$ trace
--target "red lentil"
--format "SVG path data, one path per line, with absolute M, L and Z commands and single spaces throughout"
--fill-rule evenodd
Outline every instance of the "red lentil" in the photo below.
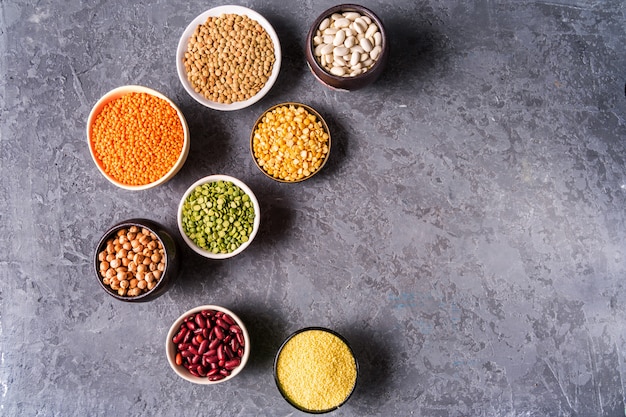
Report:
M 105 105 L 96 118 L 91 130 L 94 153 L 104 171 L 111 177 L 122 184 L 134 186 L 147 185 L 160 179 L 174 166 L 182 151 L 184 139 L 183 127 L 177 112 L 167 101 L 147 93 L 129 93 Z

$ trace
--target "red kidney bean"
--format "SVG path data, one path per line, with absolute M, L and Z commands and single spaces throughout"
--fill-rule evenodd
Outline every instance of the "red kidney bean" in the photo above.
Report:
M 205 339 L 203 339 L 198 348 L 198 353 L 200 354 L 204 354 L 205 351 L 207 351 L 209 345 L 209 341 Z
M 224 367 L 227 370 L 232 370 L 236 368 L 236 367 L 240 365 L 241 361 L 239 358 L 235 358 L 225 362 Z
M 199 328 L 206 328 L 206 320 L 203 315 L 199 314 L 196 314 L 195 317 L 195 322 Z
M 233 370 L 240 366 L 244 351 L 245 340 L 241 329 L 236 323 L 233 318 L 222 312 L 204 310 L 185 318 L 179 330 L 172 339 L 177 349 L 175 361 L 177 365 L 185 367 L 192 375 L 208 378 L 213 381 L 222 379 L 230 375 Z
M 213 329 L 215 329 L 215 336 L 219 339 L 221 340 L 224 339 L 225 335 L 223 330 L 221 327 L 217 326 Z
M 223 320 L 224 315 L 222 317 L 217 319 L 216 322 L 216 324 L 225 330 L 229 330 L 230 326 L 230 325 Z
M 189 331 L 188 329 L 182 328 L 181 328 L 179 332 L 175 335 L 172 341 L 173 341 L 173 343 L 177 344 L 184 340 L 184 339 Z

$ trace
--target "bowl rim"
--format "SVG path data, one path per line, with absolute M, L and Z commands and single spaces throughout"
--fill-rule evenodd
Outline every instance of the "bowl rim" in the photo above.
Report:
M 345 404 L 351 397 L 355 391 L 358 383 L 359 368 L 359 364 L 353 349 L 345 337 L 336 331 L 326 327 L 320 326 L 309 326 L 296 330 L 287 336 L 280 346 L 274 358 L 273 369 L 273 377 L 278 390 L 283 398 L 291 405 L 295 408 L 303 412 L 311 414 L 324 414 L 336 410 Z M 296 336 L 307 331 L 323 331 L 331 334 L 339 338 L 347 347 L 350 352 L 355 363 L 356 374 L 354 383 L 349 393 L 346 397 L 340 404 L 325 410 L 309 410 L 300 406 L 291 400 L 282 390 L 277 374 L 277 368 L 278 360 L 286 344 Z
M 171 262 L 170 255 L 163 239 L 161 233 L 166 231 L 164 227 L 158 222 L 141 218 L 134 218 L 122 221 L 110 227 L 103 233 L 96 246 L 94 254 L 94 271 L 98 282 L 107 294 L 121 301 L 128 302 L 141 302 L 151 298 L 154 294 L 160 290 L 167 280 L 165 277 L 171 270 Z M 135 226 L 147 229 L 154 234 L 163 246 L 166 258 L 166 265 L 161 277 L 153 289 L 133 297 L 121 296 L 115 292 L 109 287 L 103 283 L 99 268 L 100 261 L 98 259 L 98 255 L 101 251 L 106 243 L 106 241 L 121 229 L 130 227 Z M 157 230 L 158 227 L 163 230 Z
M 180 109 L 173 101 L 163 94 L 158 91 L 151 88 L 139 85 L 124 85 L 115 88 L 104 94 L 93 106 L 88 117 L 86 129 L 89 151 L 93 161 L 101 174 L 111 183 L 120 188 L 133 191 L 150 189 L 166 182 L 175 176 L 182 167 L 187 159 L 190 147 L 190 137 L 189 128 L 185 117 Z M 146 93 L 166 101 L 177 113 L 183 129 L 183 146 L 180 154 L 176 162 L 170 170 L 160 178 L 152 183 L 140 185 L 130 185 L 122 183 L 110 176 L 103 167 L 102 163 L 96 156 L 92 139 L 92 127 L 96 118 L 101 112 L 105 105 L 130 93 Z
M 377 68 L 385 65 L 385 60 L 381 58 L 386 54 L 389 48 L 386 30 L 380 18 L 370 9 L 364 6 L 352 3 L 346 3 L 333 6 L 325 10 L 315 19 L 310 27 L 306 37 L 306 49 L 311 55 L 311 59 L 307 59 L 307 63 L 311 71 L 318 81 L 338 91 L 351 91 L 348 89 L 333 87 L 319 77 L 318 72 L 322 73 L 337 84 L 345 83 L 348 80 L 361 80 L 373 77 L 378 77 L 380 74 L 375 73 Z M 343 12 L 349 12 L 354 11 L 367 14 L 377 25 L 382 36 L 382 46 L 381 55 L 369 69 L 363 73 L 353 77 L 343 77 L 332 74 L 319 64 L 314 54 L 313 41 L 314 35 L 322 20 L 334 13 Z
M 229 309 L 221 306 L 210 304 L 195 307 L 188 310 L 182 314 L 173 322 L 168 331 L 165 342 L 166 357 L 169 364 L 173 371 L 180 377 L 190 382 L 203 385 L 212 385 L 225 382 L 233 378 L 241 372 L 247 363 L 250 356 L 251 349 L 250 342 L 250 336 L 244 323 L 239 316 Z M 197 377 L 189 373 L 184 367 L 176 365 L 175 361 L 176 351 L 176 347 L 172 341 L 172 339 L 180 327 L 185 318 L 204 310 L 209 310 L 220 311 L 231 316 L 242 330 L 245 342 L 244 353 L 239 366 L 233 370 L 229 376 L 217 381 L 211 381 L 205 377 Z
M 280 71 L 282 60 L 282 52 L 279 38 L 275 30 L 266 18 L 259 13 L 247 7 L 236 5 L 222 5 L 207 10 L 195 17 L 187 26 L 182 33 L 179 39 L 176 51 L 176 67 L 179 80 L 183 87 L 193 99 L 204 106 L 215 110 L 228 111 L 233 111 L 242 109 L 251 106 L 260 100 L 268 93 L 275 83 L 278 77 Z M 245 15 L 261 24 L 270 37 L 274 47 L 275 60 L 270 77 L 261 90 L 252 97 L 246 100 L 229 104 L 217 103 L 207 99 L 192 88 L 187 79 L 187 74 L 183 62 L 184 55 L 187 50 L 188 41 L 190 37 L 199 25 L 205 23 L 209 17 L 218 16 L 222 14 L 234 14 Z
M 293 183 L 299 183 L 309 179 L 319 173 L 329 160 L 332 146 L 332 137 L 330 129 L 325 119 L 316 109 L 309 105 L 300 102 L 292 101 L 283 102 L 275 104 L 265 110 L 258 116 L 253 125 L 250 136 L 249 143 L 249 147 L 253 162 L 258 169 L 267 177 L 277 182 L 290 184 Z M 290 106 L 301 106 L 314 115 L 321 121 L 323 128 L 328 135 L 328 151 L 320 167 L 310 175 L 294 181 L 290 181 L 274 177 L 264 170 L 259 164 L 254 152 L 254 138 L 256 127 L 268 113 L 279 107 Z
M 242 181 L 237 178 L 228 175 L 220 174 L 212 174 L 199 179 L 189 186 L 183 195 L 179 203 L 177 211 L 177 225 L 182 238 L 191 249 L 198 254 L 207 258 L 219 260 L 230 258 L 235 256 L 244 251 L 253 241 L 260 227 L 260 219 L 261 215 L 259 202 L 252 190 Z M 255 216 L 253 224 L 253 229 L 247 241 L 242 244 L 234 251 L 224 254 L 215 254 L 198 247 L 186 234 L 182 225 L 182 208 L 187 198 L 196 187 L 203 184 L 218 181 L 227 181 L 236 185 L 246 193 L 251 199 L 255 212 Z

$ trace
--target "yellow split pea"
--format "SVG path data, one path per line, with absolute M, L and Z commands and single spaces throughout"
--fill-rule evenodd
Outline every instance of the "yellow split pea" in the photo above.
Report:
M 253 131 L 252 146 L 253 153 L 260 167 L 270 176 L 284 181 L 293 182 L 301 180 L 315 173 L 323 164 L 328 154 L 330 137 L 321 120 L 302 106 L 290 104 L 275 107 L 264 115 Z
M 349 347 L 342 339 L 332 333 L 322 330 L 307 330 L 295 335 L 283 347 L 279 355 L 276 366 L 276 375 L 281 390 L 290 401 L 301 408 L 311 411 L 324 411 L 337 407 L 345 401 L 352 391 L 356 383 L 357 371 L 356 362 Z

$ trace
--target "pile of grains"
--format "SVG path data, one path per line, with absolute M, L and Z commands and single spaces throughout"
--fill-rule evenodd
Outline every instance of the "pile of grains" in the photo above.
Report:
M 355 386 L 357 375 L 356 362 L 351 351 L 341 338 L 327 331 L 321 330 L 307 330 L 293 336 L 283 347 L 279 355 L 276 366 L 276 376 L 282 392 L 295 405 L 305 410 L 318 412 L 332 409 L 342 404 L 350 394 Z
M 329 135 L 321 121 L 317 117 L 302 106 L 289 104 L 275 107 L 264 115 L 253 131 L 252 150 L 258 165 L 269 175 L 280 180 L 291 182 L 299 181 L 315 173 L 324 162 L 329 151 Z
M 184 232 L 198 247 L 215 254 L 224 254 L 233 252 L 240 246 L 248 241 L 253 229 L 255 214 L 254 206 L 248 194 L 232 182 L 226 181 L 215 181 L 196 186 L 183 203 L 181 221 Z
M 209 17 L 205 23 L 198 26 L 189 40 L 183 62 L 187 73 L 187 78 L 196 92 L 214 102 L 228 104 L 247 100 L 257 94 L 267 82 L 271 74 L 275 60 L 274 47 L 270 37 L 261 24 L 245 15 L 225 14 L 215 17 Z
M 382 51 L 382 35 L 376 23 L 369 17 L 356 12 L 346 12 L 342 13 L 336 13 L 322 20 L 313 39 L 314 54 L 317 60 L 326 71 L 337 76 L 351 77 L 362 74 L 374 65 Z
M 161 278 L 166 266 L 166 260 L 165 251 L 161 242 L 154 233 L 147 229 L 132 226 L 127 229 L 123 228 L 116 232 L 115 236 L 107 240 L 104 249 L 98 253 L 99 268 L 103 283 L 122 296 L 135 297 L 153 289 Z
M 94 120 L 91 132 L 94 154 L 103 169 L 111 178 L 125 185 L 138 186 L 150 184 L 162 178 L 177 162 L 183 149 L 184 137 L 183 127 L 177 111 L 165 100 L 146 93 L 130 93 L 106 104 Z

